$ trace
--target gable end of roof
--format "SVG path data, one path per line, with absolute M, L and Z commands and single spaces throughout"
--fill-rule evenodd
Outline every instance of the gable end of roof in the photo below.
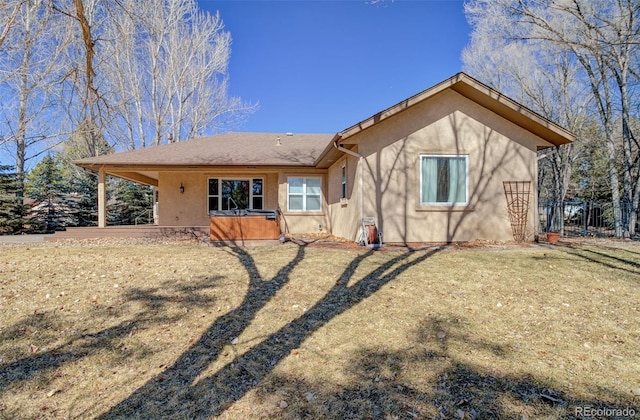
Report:
M 559 125 L 551 121 L 464 73 L 461 72 L 441 82 L 398 103 L 338 133 L 341 139 L 344 140 L 410 108 L 415 105 L 428 99 L 445 90 L 450 89 L 529 131 L 556 147 L 576 140 L 576 136 Z

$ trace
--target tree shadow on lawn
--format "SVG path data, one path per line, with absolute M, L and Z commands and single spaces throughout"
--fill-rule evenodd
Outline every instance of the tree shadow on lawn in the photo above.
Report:
M 156 313 L 164 309 L 167 304 L 178 304 L 184 309 L 188 309 L 194 307 L 201 307 L 213 304 L 213 299 L 205 294 L 199 293 L 205 290 L 215 287 L 215 283 L 225 278 L 223 276 L 217 276 L 197 279 L 186 284 L 175 285 L 175 280 L 165 281 L 160 287 L 148 288 L 130 288 L 125 292 L 124 297 L 127 301 L 137 301 L 146 306 L 148 311 Z
M 110 327 L 97 331 L 77 326 L 78 330 L 65 342 L 45 351 L 33 347 L 31 355 L 11 362 L 0 364 L 0 392 L 11 386 L 50 372 L 66 364 L 72 363 L 101 351 L 107 350 L 117 357 L 126 358 L 132 355 L 121 341 L 134 334 L 136 330 L 160 324 L 175 323 L 184 315 L 179 312 L 171 316 L 166 315 L 166 305 L 170 303 L 179 305 L 184 308 L 196 307 L 213 304 L 213 298 L 199 292 L 215 286 L 223 277 L 218 276 L 199 279 L 186 285 L 176 285 L 174 280 L 165 281 L 160 288 L 141 289 L 137 288 L 127 290 L 122 297 L 122 303 L 108 306 L 95 303 L 89 314 L 93 319 L 110 318 L 123 315 L 123 305 L 130 302 L 141 301 L 145 309 Z M 42 333 L 32 341 L 42 348 L 50 347 L 50 343 L 57 342 L 66 326 L 58 309 L 41 312 L 36 312 L 8 327 L 0 335 L 0 341 L 6 343 L 19 339 L 36 330 Z M 145 348 L 138 348 L 136 352 L 144 352 Z M 41 381 L 47 382 L 47 377 L 40 377 Z
M 632 409 L 640 413 L 640 407 L 632 398 L 603 389 L 599 390 L 608 400 L 583 399 L 558 389 L 529 375 L 505 375 L 496 368 L 485 368 L 461 361 L 448 349 L 453 342 L 459 349 L 462 344 L 466 353 L 482 353 L 501 358 L 509 355 L 510 349 L 498 344 L 475 339 L 458 331 L 459 320 L 446 320 L 430 317 L 423 321 L 416 334 L 414 345 L 397 351 L 358 350 L 346 368 L 347 384 L 338 384 L 327 381 L 313 381 L 273 374 L 268 377 L 257 395 L 264 410 L 264 417 L 293 418 L 432 418 L 499 419 L 522 418 L 583 418 L 578 410 L 584 407 L 599 409 Z
M 620 263 L 631 267 L 635 269 L 640 269 L 640 263 L 639 259 L 635 253 L 626 250 L 622 248 L 601 247 L 598 252 L 593 249 L 583 248 L 579 248 L 579 250 L 589 254 L 593 254 L 606 260 L 610 260 L 614 263 Z M 633 257 L 625 258 L 619 255 L 624 253 L 634 254 Z M 613 255 L 605 251 L 609 251 L 618 254 L 618 255 Z M 640 274 L 640 270 L 639 271 L 635 271 L 635 273 Z
M 114 347 L 114 341 L 131 333 L 135 329 L 136 322 L 126 321 L 93 334 L 85 334 L 75 337 L 52 349 L 42 352 L 35 350 L 33 355 L 15 361 L 0 365 L 0 392 L 14 384 L 31 379 L 36 376 L 56 369 L 67 363 L 72 363 L 89 356 L 95 352 Z
M 234 310 L 218 318 L 193 346 L 181 355 L 173 365 L 134 392 L 130 396 L 99 418 L 149 418 L 164 417 L 207 418 L 221 414 L 232 404 L 240 399 L 272 372 L 276 365 L 302 344 L 307 338 L 337 316 L 371 296 L 383 286 L 411 267 L 431 257 L 438 249 L 420 253 L 403 252 L 373 270 L 355 284 L 348 285 L 358 267 L 376 251 L 371 250 L 355 257 L 346 268 L 329 291 L 301 316 L 282 327 L 208 377 L 196 381 L 204 370 L 217 359 L 222 349 L 247 328 L 255 316 L 288 280 L 291 273 L 304 256 L 305 245 L 299 245 L 296 257 L 270 281 L 264 281 L 260 278 L 256 264 L 248 253 L 239 247 L 231 249 L 238 257 L 249 274 L 250 286 L 243 302 Z
M 590 262 L 602 265 L 608 268 L 622 271 L 633 275 L 640 276 L 640 262 L 634 257 L 625 258 L 620 255 L 626 253 L 635 254 L 634 252 L 630 252 L 622 248 L 598 246 L 596 250 L 590 247 L 580 246 L 569 246 L 557 245 L 569 255 L 575 256 Z

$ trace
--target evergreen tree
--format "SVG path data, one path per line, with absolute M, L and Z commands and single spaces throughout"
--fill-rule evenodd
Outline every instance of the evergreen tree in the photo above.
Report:
M 110 224 L 118 225 L 149 224 L 150 213 L 153 204 L 152 199 L 152 191 L 150 187 L 137 184 L 129 181 L 122 180 L 117 182 L 115 189 L 115 202 L 110 207 L 108 212 Z
M 72 209 L 71 214 L 74 219 L 73 226 L 97 226 L 97 178 L 95 174 L 84 170 L 74 165 L 69 159 L 67 155 L 63 152 L 56 155 L 60 163 L 61 174 L 65 184 L 67 184 L 69 193 L 67 200 Z
M 0 165 L 0 234 L 12 234 L 21 231 L 23 226 L 25 208 L 22 197 L 18 193 L 19 189 L 17 179 L 15 172 L 11 172 L 14 168 L 4 165 Z
M 73 208 L 74 226 L 97 226 L 97 179 L 96 175 L 72 164 L 74 160 L 110 153 L 114 150 L 108 143 L 95 125 L 90 120 L 83 120 L 78 125 L 73 133 L 62 146 L 62 150 L 55 156 L 60 160 L 63 176 L 69 182 L 70 196 L 70 204 Z
M 72 192 L 71 196 L 73 201 L 73 205 L 75 221 L 74 222 L 76 226 L 97 226 L 97 220 L 98 216 L 97 207 L 97 177 L 93 174 L 86 172 L 82 172 L 70 179 L 70 187 Z
M 29 173 L 26 178 L 25 187 L 26 194 L 36 202 L 31 209 L 27 220 L 30 226 L 30 230 L 36 232 L 52 232 L 56 230 L 62 230 L 67 226 L 74 226 L 74 212 L 71 198 L 69 194 L 70 190 L 69 182 L 64 177 L 60 160 L 50 155 L 46 155 Z

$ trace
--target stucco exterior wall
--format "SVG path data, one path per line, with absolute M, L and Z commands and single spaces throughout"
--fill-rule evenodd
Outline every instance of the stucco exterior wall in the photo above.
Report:
M 162 226 L 209 226 L 208 205 L 208 178 L 242 179 L 263 178 L 263 208 L 268 209 L 278 209 L 278 172 L 273 170 L 233 171 L 218 169 L 204 172 L 188 171 L 160 172 L 158 178 L 158 224 Z M 180 184 L 184 185 L 184 193 L 180 193 Z
M 160 172 L 158 178 L 158 224 L 162 226 L 208 226 L 209 222 L 207 211 L 207 178 L 203 173 L 189 172 Z M 182 195 L 179 188 L 182 182 L 185 190 Z
M 208 179 L 213 178 L 239 179 L 262 178 L 264 182 L 264 209 L 278 209 L 282 212 L 281 223 L 281 231 L 292 234 L 329 232 L 329 220 L 327 216 L 326 192 L 326 170 L 306 169 L 301 171 L 281 168 L 272 168 L 268 170 L 237 171 L 220 169 L 202 172 L 190 171 L 160 172 L 158 182 L 158 224 L 164 226 L 209 226 L 208 205 Z M 322 200 L 323 206 L 322 210 L 317 212 L 299 212 L 287 211 L 287 180 L 288 176 L 318 176 L 322 178 L 323 192 Z M 180 193 L 180 184 L 184 185 L 184 193 Z
M 284 170 L 279 173 L 279 183 L 278 198 L 280 206 L 281 216 L 281 231 L 288 234 L 319 233 L 329 233 L 329 219 L 327 215 L 327 202 L 326 198 L 327 184 L 326 170 L 314 169 L 305 169 L 303 170 Z M 309 212 L 289 211 L 287 202 L 288 190 L 288 183 L 287 181 L 289 177 L 307 177 L 309 176 L 320 177 L 322 180 L 322 210 L 315 212 Z
M 355 241 L 360 227 L 360 206 L 361 198 L 359 194 L 359 158 L 346 154 L 338 160 L 328 169 L 327 180 L 327 203 L 330 228 L 333 235 L 345 238 Z M 341 200 L 341 190 L 342 166 L 346 164 L 347 182 L 347 192 L 345 200 Z M 357 146 L 353 151 L 357 151 Z
M 453 91 L 447 90 L 348 139 L 344 144 L 356 144 L 360 153 L 365 156 L 363 164 L 364 216 L 376 216 L 385 242 L 451 242 L 481 239 L 502 241 L 513 239 L 507 211 L 502 181 L 532 181 L 528 222 L 528 232 L 534 234 L 535 192 L 537 175 L 536 146 L 541 141 L 538 137 L 473 102 Z M 462 206 L 433 205 L 429 206 L 420 205 L 420 154 L 468 155 L 468 205 Z M 354 210 L 344 211 L 332 204 L 332 224 L 335 234 L 356 240 L 352 232 L 343 228 L 344 220 L 354 219 Z M 339 169 L 337 162 L 329 170 L 329 193 L 331 197 L 335 174 Z M 352 197 L 359 197 L 359 184 L 354 173 Z M 355 213 L 355 224 L 359 226 L 359 215 Z

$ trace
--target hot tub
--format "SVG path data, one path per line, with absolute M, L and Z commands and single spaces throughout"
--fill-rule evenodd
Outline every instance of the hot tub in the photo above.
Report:
M 279 214 L 277 210 L 237 210 L 210 211 L 210 239 L 216 241 L 258 240 L 263 239 L 277 240 L 280 235 Z

